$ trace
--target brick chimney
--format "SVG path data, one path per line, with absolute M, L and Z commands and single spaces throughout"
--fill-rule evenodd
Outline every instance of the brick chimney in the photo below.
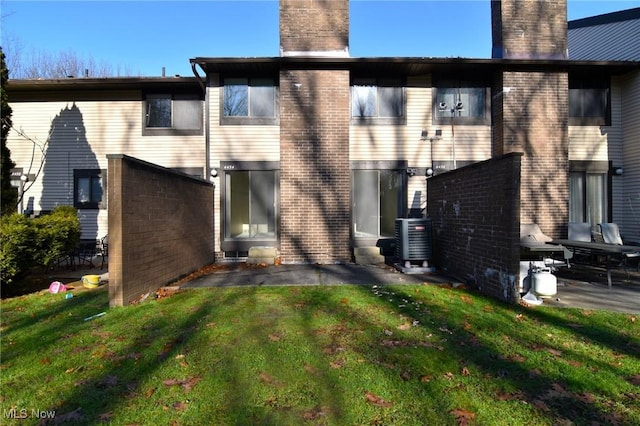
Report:
M 300 61 L 284 62 L 280 72 L 280 151 L 281 237 L 280 252 L 283 263 L 331 263 L 348 261 L 350 257 L 350 169 L 349 164 L 350 84 L 348 69 L 340 66 L 316 66 L 306 58 L 348 56 L 348 0 L 280 0 L 280 35 L 282 56 L 301 57 Z
M 280 0 L 280 44 L 281 56 L 348 56 L 349 38 L 349 0 Z
M 492 26 L 492 58 L 520 59 L 567 59 L 567 5 L 566 0 L 491 0 Z
M 520 217 L 522 223 L 538 223 L 545 234 L 555 237 L 564 237 L 568 221 L 568 74 L 560 70 L 548 70 L 543 65 L 526 70 L 506 68 L 495 80 L 492 92 L 493 120 L 492 156 L 498 156 L 512 152 L 523 152 L 521 175 L 521 208 Z M 504 0 L 492 2 L 493 58 L 516 59 L 538 59 L 543 60 L 566 59 L 567 34 L 566 9 L 566 0 Z

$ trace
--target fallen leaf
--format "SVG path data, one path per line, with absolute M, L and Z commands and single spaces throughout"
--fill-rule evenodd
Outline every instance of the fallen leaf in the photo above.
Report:
M 378 396 L 374 394 L 369 392 L 365 392 L 365 395 L 366 401 L 373 405 L 378 406 L 383 408 L 387 408 L 393 406 L 393 403 L 389 402 Z
M 181 386 L 185 392 L 191 391 L 196 384 L 202 379 L 198 376 L 193 376 L 193 377 L 181 380 L 172 379 L 164 380 L 162 383 L 166 386 Z
M 420 377 L 420 382 L 425 383 L 430 381 L 432 377 L 429 375 L 423 375 L 421 376 Z
M 410 373 L 406 370 L 404 370 L 400 375 L 400 376 L 404 381 L 408 381 L 412 378 L 411 377 Z
M 177 402 L 173 404 L 173 408 L 178 411 L 183 411 L 187 409 L 188 407 L 186 403 L 182 402 Z
M 145 396 L 148 398 L 154 394 L 155 390 L 155 388 L 151 388 L 149 389 L 145 392 Z
M 637 318 L 634 316 L 630 316 L 630 320 L 633 324 L 634 323 L 637 321 Z
M 467 367 L 463 367 L 461 371 L 461 375 L 464 376 L 469 376 L 470 374 L 470 372 L 468 368 Z
M 588 404 L 592 404 L 595 403 L 595 398 L 592 393 L 586 392 L 582 392 L 582 393 L 577 395 L 577 398 L 582 401 Z
M 320 407 L 315 407 L 315 408 L 305 411 L 302 416 L 304 420 L 311 421 L 316 420 L 322 416 L 326 415 L 325 414 L 324 410 Z
M 259 377 L 261 381 L 268 384 L 272 384 L 275 383 L 275 379 L 272 376 L 265 372 L 260 372 Z
M 99 416 L 99 420 L 105 422 L 106 422 L 110 421 L 113 416 L 113 413 L 111 412 L 107 412 L 105 413 L 101 413 Z
M 507 359 L 514 362 L 519 362 L 521 363 L 526 361 L 526 358 L 523 356 L 519 354 L 513 354 L 515 355 L 510 355 Z
M 640 374 L 636 374 L 626 378 L 627 381 L 632 384 L 636 386 L 640 386 Z
M 452 372 L 448 372 L 444 374 L 444 377 L 449 380 L 452 380 L 454 378 L 454 374 Z
M 271 341 L 279 341 L 282 337 L 282 333 L 272 333 L 268 336 Z
M 318 370 L 313 366 L 308 364 L 305 364 L 304 367 L 303 367 L 306 372 L 313 375 L 317 375 L 318 374 Z
M 549 412 L 550 410 L 546 403 L 543 401 L 539 399 L 536 399 L 532 401 L 532 405 L 538 409 L 545 412 Z
M 459 426 L 465 426 L 475 419 L 476 415 L 475 413 L 462 409 L 456 409 L 451 412 L 455 418 Z
M 188 379 L 186 379 L 182 386 L 186 393 L 193 389 L 197 383 L 201 380 L 201 377 L 195 376 Z
M 474 300 L 470 297 L 467 295 L 461 295 L 460 298 L 464 303 L 472 305 L 474 304 Z
M 553 355 L 556 356 L 560 357 L 562 356 L 562 352 L 558 350 L 551 348 L 547 348 L 547 351 Z
M 47 358 L 44 358 L 40 360 L 40 364 L 45 365 L 50 365 L 51 363 L 51 362 L 50 358 L 46 357 Z
M 345 362 L 343 361 L 345 360 L 335 360 L 337 361 L 332 361 L 330 362 L 330 366 L 334 369 L 339 369 L 343 367 Z
M 398 326 L 397 329 L 402 330 L 407 330 L 411 328 L 412 326 L 412 325 L 408 323 L 405 323 Z

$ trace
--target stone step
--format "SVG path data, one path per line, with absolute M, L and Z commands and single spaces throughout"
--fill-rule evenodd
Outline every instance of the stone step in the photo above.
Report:
M 355 263 L 362 265 L 370 265 L 385 264 L 385 257 L 381 253 L 379 247 L 355 247 L 354 250 Z
M 247 262 L 249 264 L 259 264 L 263 263 L 271 265 L 275 264 L 275 261 L 278 255 L 277 249 L 275 247 L 265 246 L 256 246 L 250 248 L 248 253 Z

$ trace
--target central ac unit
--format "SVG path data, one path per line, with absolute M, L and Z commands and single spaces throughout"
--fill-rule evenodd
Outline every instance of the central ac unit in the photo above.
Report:
M 427 260 L 431 259 L 432 253 L 432 223 L 431 219 L 425 218 L 397 218 L 395 224 L 396 250 L 396 257 L 402 262 L 422 261 L 425 265 Z

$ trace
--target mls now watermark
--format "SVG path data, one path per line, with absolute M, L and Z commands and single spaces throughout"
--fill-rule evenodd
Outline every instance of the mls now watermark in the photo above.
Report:
M 54 419 L 56 414 L 55 410 L 50 410 L 28 409 L 24 408 L 20 409 L 16 408 L 12 408 L 8 410 L 4 409 L 3 412 L 3 417 L 7 419 L 25 419 L 29 418 L 48 419 Z

